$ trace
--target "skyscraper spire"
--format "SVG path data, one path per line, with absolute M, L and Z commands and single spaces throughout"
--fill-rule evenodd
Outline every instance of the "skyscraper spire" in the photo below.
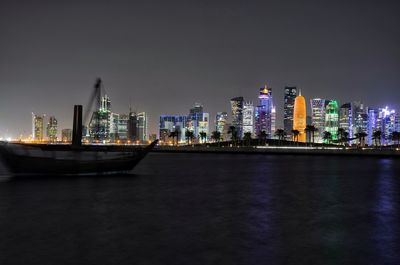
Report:
M 301 89 L 299 87 L 299 96 L 301 96 Z

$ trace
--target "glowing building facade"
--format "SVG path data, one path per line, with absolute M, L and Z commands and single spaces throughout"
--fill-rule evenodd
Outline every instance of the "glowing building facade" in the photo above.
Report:
M 339 126 L 338 104 L 338 102 L 334 100 L 331 100 L 327 106 L 326 105 L 325 116 L 325 131 L 329 132 L 332 136 L 332 140 L 337 140 L 337 133 Z
M 232 119 L 232 126 L 234 126 L 239 137 L 242 136 L 243 128 L 243 111 L 244 101 L 243 97 L 235 97 L 230 100 L 231 105 Z
M 111 106 L 110 99 L 106 94 L 105 96 L 101 98 L 100 105 L 98 111 L 93 112 L 93 114 L 91 120 L 89 124 L 89 134 L 92 140 L 105 142 L 110 140 L 110 130 L 111 110 Z
M 255 130 L 257 135 L 259 135 L 263 130 L 267 135 L 267 137 L 271 138 L 274 132 L 272 130 L 272 111 L 273 107 L 272 94 L 272 89 L 267 87 L 267 85 L 266 84 L 264 88 L 260 88 L 259 97 L 259 104 L 256 108 L 255 119 Z
M 345 129 L 344 130 L 348 133 L 350 138 L 353 134 L 353 123 L 352 104 L 350 103 L 345 103 L 340 107 L 339 116 L 339 128 Z
M 216 123 L 215 121 L 216 127 L 216 131 L 217 131 L 221 134 L 221 138 L 222 137 L 224 130 L 225 124 L 227 123 L 228 115 L 226 112 L 218 112 L 216 116 Z
M 293 129 L 293 121 L 294 105 L 295 99 L 297 95 L 297 88 L 295 87 L 285 87 L 284 90 L 284 129 L 288 136 L 289 138 L 291 134 L 291 130 Z M 272 131 L 275 132 L 276 128 L 273 128 Z
M 144 142 L 148 140 L 148 118 L 146 112 L 141 112 L 137 114 L 137 124 L 138 140 L 142 142 Z
M 43 141 L 44 135 L 44 115 L 40 116 L 33 113 L 32 114 L 32 139 L 35 141 Z
M 306 129 L 306 115 L 307 117 L 306 110 L 306 104 L 304 96 L 301 95 L 301 92 L 295 99 L 294 107 L 293 122 L 293 130 L 298 130 L 300 133 L 298 137 L 298 141 L 303 142 L 307 141 L 306 140 L 305 127 Z
M 188 122 L 188 116 L 184 115 L 161 115 L 160 117 L 159 132 L 159 138 L 162 144 L 163 143 L 169 142 L 169 136 L 171 132 L 178 132 L 178 141 L 181 142 L 185 142 L 186 138 L 185 137 L 186 125 Z
M 49 121 L 47 125 L 46 132 L 47 130 L 47 135 L 49 142 L 56 142 L 57 140 L 58 129 L 58 124 L 57 120 L 54 116 L 50 116 L 49 119 Z
M 245 102 L 243 106 L 243 133 L 242 137 L 243 137 L 245 133 L 249 132 L 253 137 L 254 135 L 254 107 L 252 102 Z
M 314 135 L 315 139 L 315 142 L 322 142 L 322 138 L 324 130 L 325 124 L 325 110 L 326 100 L 324 99 L 319 98 L 315 98 L 310 100 L 312 115 L 312 124 L 317 130 Z
M 72 129 L 63 129 L 61 132 L 61 136 L 62 142 L 72 142 Z

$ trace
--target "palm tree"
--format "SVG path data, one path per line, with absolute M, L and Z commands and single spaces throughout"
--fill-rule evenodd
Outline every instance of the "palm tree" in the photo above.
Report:
M 394 131 L 391 136 L 393 141 L 397 141 L 397 145 L 399 148 L 400 138 L 400 132 Z
M 284 139 L 286 134 L 284 130 L 282 129 L 277 129 L 275 133 L 276 136 L 278 136 L 279 144 L 281 144 L 281 140 L 282 140 Z
M 228 132 L 228 134 L 231 134 L 231 139 L 233 142 L 235 146 L 236 146 L 238 138 L 238 133 L 235 126 L 230 126 Z
M 244 136 L 243 138 L 247 146 L 250 146 L 252 138 L 251 136 L 251 132 L 246 132 L 245 131 Z
M 344 128 L 338 128 L 337 133 L 338 138 L 338 142 L 343 142 L 343 138 L 344 132 L 346 132 Z
M 203 143 L 205 143 L 207 139 L 207 133 L 202 131 L 202 132 L 199 133 L 200 138 Z
M 293 130 L 291 131 L 293 136 L 293 141 L 294 141 L 298 142 L 298 138 L 300 133 L 299 130 Z
M 261 131 L 259 135 L 258 134 L 259 144 L 261 145 L 265 145 L 266 143 L 267 135 L 265 131 Z
M 345 145 L 348 144 L 349 138 L 349 132 L 345 131 L 343 133 L 343 141 Z
M 359 140 L 359 144 L 360 146 L 364 146 L 365 144 L 365 137 L 369 134 L 365 134 L 367 133 L 361 131 L 361 132 L 356 133 L 356 136 Z
M 326 131 L 324 131 L 323 134 L 323 139 L 327 144 L 331 144 L 330 143 L 332 139 L 332 134 L 330 132 Z
M 211 137 L 214 141 L 218 143 L 218 146 L 221 139 L 221 133 L 218 131 L 213 131 Z
M 376 130 L 378 131 L 373 132 L 372 138 L 374 139 L 375 145 L 376 146 L 378 146 L 379 143 L 379 147 L 381 145 L 381 141 L 382 133 L 380 130 Z
M 177 131 L 171 131 L 168 137 L 171 138 L 172 138 L 172 144 L 175 145 L 175 137 L 176 139 L 178 134 Z
M 315 132 L 319 131 L 318 130 L 314 125 L 307 125 L 305 129 L 306 134 L 307 133 L 309 141 L 309 143 L 310 141 L 313 145 L 315 141 Z
M 190 145 L 191 144 L 193 143 L 194 135 L 193 131 L 189 130 L 186 130 L 185 133 L 185 137 L 187 141 L 188 146 L 190 141 Z

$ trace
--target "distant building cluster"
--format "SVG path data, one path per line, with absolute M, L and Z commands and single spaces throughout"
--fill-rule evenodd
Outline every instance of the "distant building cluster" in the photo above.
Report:
M 39 115 L 32 113 L 32 140 L 39 142 L 47 141 L 52 142 L 57 142 L 58 138 L 58 123 L 57 119 L 53 116 L 49 116 L 48 122 L 46 128 L 45 125 L 46 119 L 46 115 Z
M 344 143 L 353 144 L 363 138 L 363 144 L 372 145 L 390 145 L 400 140 L 400 115 L 394 110 L 387 107 L 381 108 L 366 107 L 363 103 L 357 101 L 353 102 L 347 102 L 341 105 L 334 99 L 312 98 L 309 101 L 311 113 L 307 115 L 307 100 L 296 87 L 284 86 L 283 128 L 276 128 L 276 109 L 273 102 L 272 89 L 266 85 L 259 90 L 258 103 L 255 107 L 252 101 L 247 101 L 241 96 L 235 97 L 230 100 L 231 112 L 231 119 L 228 120 L 228 112 L 218 112 L 215 118 L 215 126 L 210 130 L 209 114 L 204 112 L 201 104 L 196 103 L 187 115 L 160 115 L 159 137 L 162 142 L 166 143 L 171 142 L 171 136 L 176 138 L 178 142 L 201 142 L 215 139 L 215 132 L 218 132 L 219 140 L 230 140 L 234 138 L 241 139 L 248 137 L 256 138 L 262 135 L 268 139 L 282 137 L 284 139 L 302 142 L 327 143 Z
M 138 113 L 130 111 L 129 114 L 123 114 L 113 113 L 111 110 L 111 102 L 109 97 L 106 94 L 101 100 L 98 109 L 93 112 L 88 126 L 83 125 L 83 139 L 85 142 L 114 143 L 143 143 L 149 141 L 148 128 L 148 120 L 146 112 L 138 112 Z M 72 129 L 61 129 L 61 140 L 58 136 L 58 130 L 57 119 L 53 116 L 49 117 L 46 129 L 46 136 L 45 133 L 45 123 L 46 115 L 37 115 L 32 113 L 32 140 L 36 142 L 57 142 L 61 141 L 67 143 L 72 142 Z M 155 138 L 153 134 L 151 139 Z
M 147 114 L 144 112 L 135 113 L 130 110 L 128 114 L 120 114 L 112 112 L 111 107 L 111 102 L 109 97 L 106 95 L 101 98 L 99 109 L 93 112 L 88 126 L 83 129 L 83 140 L 87 142 L 116 143 L 142 143 L 148 141 L 148 121 Z

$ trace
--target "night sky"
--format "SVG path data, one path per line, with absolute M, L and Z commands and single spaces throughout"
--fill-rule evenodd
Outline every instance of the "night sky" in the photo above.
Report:
M 256 103 L 258 90 L 266 81 L 273 89 L 273 95 L 278 114 L 278 126 L 282 126 L 283 100 L 283 87 L 290 84 L 299 87 L 308 101 L 310 97 L 336 98 L 341 102 L 360 99 L 367 105 L 377 107 L 388 105 L 400 109 L 400 1 L 258 1 L 156 1 L 7 1 L 1 0 L 0 8 L 0 137 L 27 135 L 31 134 L 31 112 L 55 115 L 59 122 L 59 130 L 72 127 L 73 104 L 87 105 L 96 77 L 102 78 L 115 113 L 128 113 L 130 103 L 135 110 L 149 112 L 149 132 L 157 132 L 159 114 L 186 114 L 195 102 L 201 102 L 211 118 L 210 131 L 213 130 L 215 112 L 230 111 L 229 98 L 241 96 Z

